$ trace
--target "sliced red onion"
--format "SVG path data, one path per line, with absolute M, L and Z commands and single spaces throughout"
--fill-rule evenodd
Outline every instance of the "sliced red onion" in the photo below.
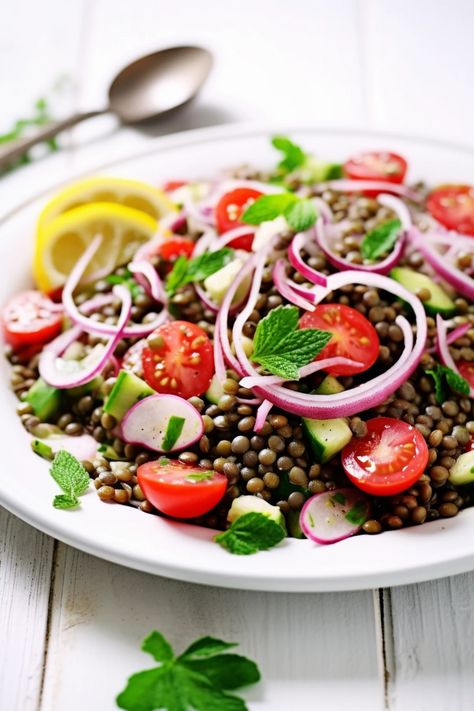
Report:
M 299 378 L 303 378 L 313 374 L 318 371 L 338 366 L 362 367 L 363 364 L 354 360 L 340 356 L 336 356 L 312 362 L 299 369 Z M 255 376 L 248 376 L 241 379 L 240 384 L 244 388 L 264 387 L 270 385 L 278 385 L 295 379 L 281 377 L 276 375 L 266 376 L 259 375 Z
M 441 361 L 446 366 L 462 377 L 452 356 L 449 349 L 447 335 L 447 324 L 438 313 L 436 318 L 437 330 L 437 346 Z M 470 392 L 469 397 L 474 400 L 474 388 L 470 386 Z
M 167 303 L 167 296 L 160 278 L 152 264 L 148 261 L 143 259 L 139 260 L 135 260 L 128 265 L 129 271 L 136 276 L 138 281 L 140 276 L 144 277 L 144 280 L 140 280 L 140 282 L 150 296 L 156 301 L 163 304 Z
M 446 339 L 448 345 L 455 343 L 458 339 L 463 337 L 472 327 L 472 324 L 466 323 L 455 328 L 447 334 Z M 435 339 L 435 345 L 427 350 L 428 353 L 432 353 L 437 351 L 437 339 Z
M 51 386 L 61 389 L 77 387 L 88 382 L 101 372 L 109 360 L 122 336 L 124 328 L 130 316 L 132 302 L 129 290 L 120 284 L 114 287 L 113 292 L 122 302 L 121 312 L 118 320 L 116 333 L 109 339 L 106 345 L 98 344 L 89 355 L 80 361 L 67 361 L 60 357 L 69 344 L 81 336 L 82 331 L 78 326 L 70 329 L 48 344 L 41 353 L 39 361 L 39 372 L 44 381 Z
M 290 279 L 287 279 L 287 282 L 291 289 L 298 294 L 308 301 L 313 304 L 317 299 L 317 295 L 316 290 L 306 287 L 297 283 Z
M 287 265 L 283 259 L 279 259 L 275 264 L 273 270 L 273 280 L 276 288 L 283 298 L 302 309 L 309 311 L 314 311 L 315 307 L 312 303 L 301 296 L 289 286 L 285 269 Z
M 212 228 L 208 228 L 198 239 L 195 244 L 193 252 L 193 256 L 198 256 L 210 249 L 210 247 L 218 237 L 217 232 Z
M 288 248 L 288 259 L 293 268 L 299 272 L 309 281 L 317 285 L 326 286 L 327 284 L 327 280 L 326 276 L 315 270 L 305 263 L 301 256 L 300 252 L 306 245 L 308 241 L 308 237 L 307 233 L 298 233 L 293 239 Z M 324 221 L 321 216 L 318 220 L 322 225 Z
M 266 421 L 266 418 L 273 407 L 273 403 L 267 400 L 263 400 L 259 406 L 256 415 L 254 430 L 257 433 L 261 431 Z
M 422 196 L 404 185 L 384 181 L 358 180 L 342 179 L 338 179 L 317 184 L 315 188 L 321 193 L 327 190 L 332 190 L 340 192 L 356 192 L 356 193 L 368 191 L 384 191 L 397 194 L 416 202 L 421 202 Z
M 395 212 L 401 223 L 402 229 L 405 233 L 412 227 L 412 221 L 410 213 L 406 205 L 398 198 L 393 195 L 383 193 L 377 197 L 379 203 Z

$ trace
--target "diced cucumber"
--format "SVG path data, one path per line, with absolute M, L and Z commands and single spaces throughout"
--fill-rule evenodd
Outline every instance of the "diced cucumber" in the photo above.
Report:
M 328 395 L 335 394 L 341 392 L 345 389 L 338 380 L 333 376 L 327 375 L 315 391 L 316 394 Z
M 227 516 L 227 520 L 232 523 L 243 515 L 251 512 L 262 513 L 280 525 L 286 530 L 286 526 L 285 519 L 279 507 L 271 505 L 263 499 L 250 495 L 243 495 L 234 499 Z
M 116 421 L 120 421 L 132 406 L 142 399 L 156 393 L 145 381 L 129 371 L 121 370 L 113 387 L 104 405 L 104 411 L 115 417 Z
M 352 439 L 352 433 L 345 418 L 341 418 L 320 420 L 316 419 L 302 418 L 303 427 L 308 439 L 314 456 L 317 462 L 325 463 L 337 454 Z
M 290 510 L 287 515 L 286 522 L 287 520 L 288 530 L 289 536 L 295 538 L 299 539 L 303 539 L 306 537 L 303 532 L 300 525 L 300 511 Z
M 209 387 L 205 394 L 206 399 L 212 403 L 216 405 L 224 393 L 223 388 L 221 383 L 218 379 L 216 373 L 212 379 Z
M 409 291 L 414 294 L 423 289 L 428 290 L 432 296 L 422 303 L 429 314 L 440 314 L 446 317 L 450 317 L 455 314 L 456 310 L 455 304 L 440 285 L 434 282 L 431 278 L 426 275 L 404 267 L 396 267 L 390 271 L 391 278 L 398 282 Z
M 450 470 L 449 481 L 456 486 L 470 484 L 474 482 L 474 449 L 461 455 Z
M 41 377 L 31 386 L 26 395 L 25 400 L 30 404 L 33 409 L 34 413 L 40 420 L 44 421 L 49 419 L 56 414 L 60 407 L 61 403 L 61 391 L 46 384 Z

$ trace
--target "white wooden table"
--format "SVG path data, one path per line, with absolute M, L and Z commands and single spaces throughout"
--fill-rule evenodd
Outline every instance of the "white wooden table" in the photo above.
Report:
M 0 509 L 0 709 L 7 711 L 109 711 L 129 674 L 150 664 L 139 648 L 141 640 L 153 627 L 162 630 L 178 648 L 203 633 L 241 642 L 241 649 L 259 662 L 266 682 L 246 694 L 252 711 L 289 709 L 289 695 L 309 709 L 382 711 L 463 711 L 474 707 L 474 611 L 472 574 L 409 587 L 353 593 L 298 595 L 233 592 L 164 580 L 106 563 L 54 541 Z M 473 142 L 474 97 L 472 90 L 474 6 L 469 0 L 332 0 L 241 0 L 237 3 L 188 0 L 67 0 L 5 0 L 0 27 L 0 130 L 30 110 L 33 99 L 47 91 L 61 73 L 73 77 L 72 87 L 56 103 L 64 111 L 102 104 L 108 79 L 120 65 L 143 53 L 170 44 L 201 42 L 216 53 L 216 69 L 198 101 L 180 116 L 156 127 L 156 134 L 203 125 L 250 119 L 286 121 L 290 124 L 358 126 Z M 102 119 L 78 129 L 64 140 L 65 150 L 0 181 L 0 211 L 2 215 L 30 195 L 74 173 L 134 151 L 148 139 L 141 133 L 116 129 L 113 119 Z

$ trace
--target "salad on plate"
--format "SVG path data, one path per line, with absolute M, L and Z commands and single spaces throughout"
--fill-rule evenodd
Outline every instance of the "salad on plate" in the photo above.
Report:
M 324 162 L 282 135 L 271 140 L 281 159 L 271 170 L 246 166 L 200 181 L 173 180 L 159 187 L 128 179 L 97 177 L 75 183 L 50 200 L 38 218 L 33 263 L 34 288 L 12 296 L 2 311 L 2 327 L 18 414 L 31 439 L 33 451 L 52 462 L 50 472 L 62 491 L 52 502 L 60 510 L 76 508 L 91 479 L 102 502 L 136 507 L 141 512 L 218 529 L 214 540 L 231 553 L 247 554 L 273 547 L 289 536 L 329 545 L 355 534 L 374 534 L 454 516 L 474 501 L 474 188 L 468 185 L 429 186 L 408 181 L 408 160 L 392 152 L 372 151 L 348 157 L 344 164 Z

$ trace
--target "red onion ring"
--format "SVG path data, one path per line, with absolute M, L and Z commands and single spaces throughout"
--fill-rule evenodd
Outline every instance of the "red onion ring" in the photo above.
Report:
M 436 318 L 437 332 L 437 346 L 441 361 L 446 366 L 462 377 L 452 356 L 449 350 L 447 332 L 447 324 L 438 313 Z M 469 398 L 474 399 L 474 388 L 470 386 Z
M 288 248 L 288 259 L 293 268 L 299 272 L 309 281 L 317 285 L 326 286 L 327 284 L 327 280 L 326 276 L 315 270 L 305 263 L 300 254 L 301 250 L 305 247 L 305 244 L 308 240 L 308 235 L 305 233 L 298 233 L 293 239 Z M 323 222 L 323 218 L 322 217 L 317 220 Z
M 447 344 L 450 345 L 460 338 L 461 338 L 472 328 L 472 324 L 468 323 L 465 323 L 453 329 L 446 337 Z M 438 351 L 437 344 L 437 338 L 435 341 L 435 345 L 426 350 L 428 353 L 432 353 Z
M 162 282 L 153 265 L 148 261 L 144 259 L 138 260 L 134 259 L 128 266 L 129 271 L 136 276 L 146 291 L 153 299 L 159 303 L 164 304 L 167 302 L 167 296 Z M 140 277 L 144 277 L 144 279 L 139 279 Z
M 315 307 L 311 302 L 307 300 L 292 289 L 288 283 L 288 282 L 285 270 L 286 264 L 283 259 L 278 259 L 274 266 L 272 274 L 275 286 L 283 298 L 302 309 L 309 311 L 314 311 Z
M 261 431 L 266 421 L 267 416 L 273 407 L 273 403 L 267 400 L 263 400 L 259 406 L 256 415 L 254 430 L 257 433 Z
M 306 377 L 326 368 L 338 366 L 349 366 L 358 367 L 364 364 L 351 359 L 340 356 L 336 356 L 312 362 L 299 369 L 299 378 Z M 275 375 L 267 376 L 258 375 L 254 376 L 247 376 L 241 379 L 240 384 L 244 388 L 264 387 L 268 385 L 280 385 L 293 379 L 290 379 Z

